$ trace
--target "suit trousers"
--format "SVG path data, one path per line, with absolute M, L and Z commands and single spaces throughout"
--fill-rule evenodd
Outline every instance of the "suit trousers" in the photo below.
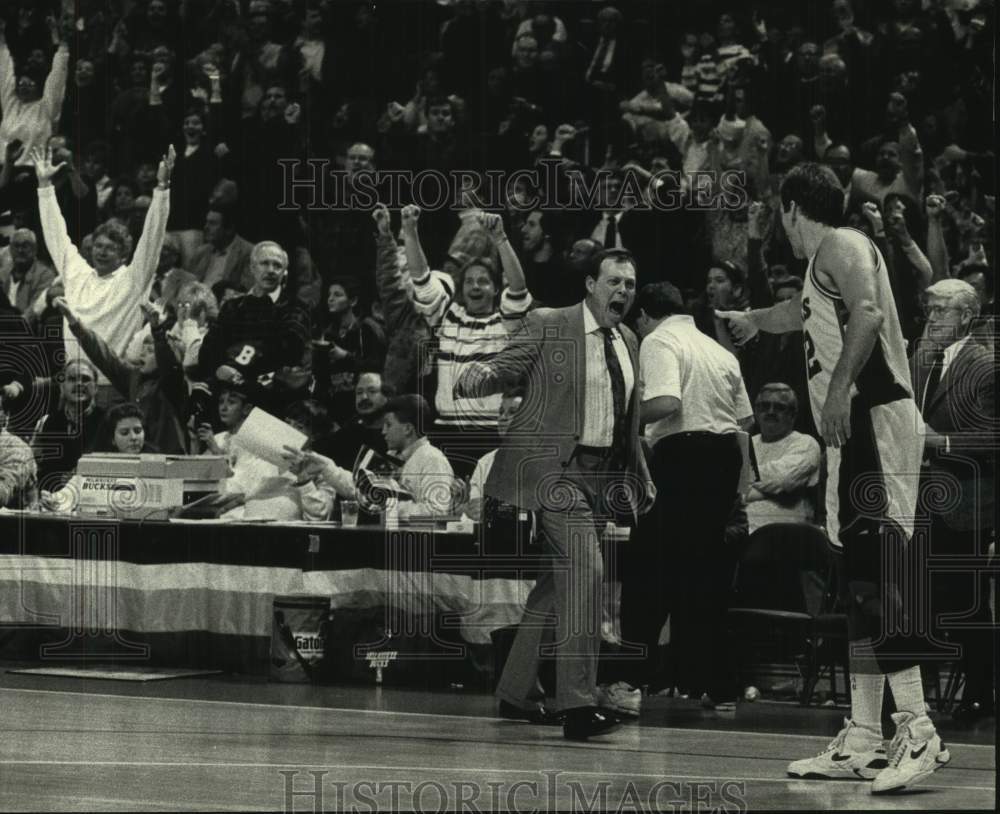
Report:
M 660 630 L 669 614 L 671 637 L 671 658 L 678 687 L 695 694 L 707 693 L 717 702 L 734 699 L 737 691 L 728 642 L 727 619 L 730 593 L 737 552 L 726 550 L 725 531 L 737 497 L 742 458 L 736 434 L 699 433 L 672 434 L 655 443 L 650 470 L 657 489 L 656 506 L 640 525 L 637 545 L 626 552 L 623 577 L 621 615 L 623 645 L 644 645 L 647 651 L 646 661 L 627 660 L 630 684 L 654 683 L 655 657 Z
M 957 530 L 949 527 L 939 515 L 932 515 L 930 529 L 930 550 L 932 558 L 930 572 L 930 637 L 937 642 L 945 638 L 962 649 L 958 659 L 966 679 L 963 698 L 970 701 L 988 702 L 992 707 L 994 686 L 994 657 L 996 646 L 996 626 L 989 603 L 990 579 L 987 573 L 975 573 L 970 570 L 938 570 L 933 564 L 941 558 L 978 558 L 984 567 L 988 561 L 987 549 L 992 536 L 992 528 Z
M 555 709 L 562 710 L 595 705 L 597 670 L 601 641 L 603 565 L 600 540 L 606 520 L 613 519 L 605 498 L 609 486 L 621 477 L 622 467 L 612 460 L 610 452 L 601 454 L 577 448 L 562 476 L 552 482 L 540 498 L 552 508 L 538 510 L 543 549 L 550 566 L 541 572 L 526 602 L 525 611 L 496 691 L 498 697 L 518 707 L 529 708 L 542 697 L 538 676 L 540 655 L 555 657 L 556 687 Z

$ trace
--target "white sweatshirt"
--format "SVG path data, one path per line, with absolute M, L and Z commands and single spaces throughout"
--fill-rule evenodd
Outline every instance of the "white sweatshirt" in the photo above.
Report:
M 116 354 L 123 357 L 130 340 L 143 323 L 139 304 L 148 300 L 152 286 L 169 215 L 169 190 L 156 189 L 137 245 L 131 262 L 102 277 L 90 266 L 70 240 L 65 222 L 56 199 L 54 186 L 38 188 L 39 211 L 44 238 L 56 269 L 64 285 L 66 302 L 85 324 L 102 338 Z M 64 335 L 68 361 L 83 354 L 68 325 L 64 323 Z M 102 375 L 100 383 L 107 383 Z

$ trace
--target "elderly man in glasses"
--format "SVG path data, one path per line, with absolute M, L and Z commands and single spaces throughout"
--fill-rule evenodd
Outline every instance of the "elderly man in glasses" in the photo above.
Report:
M 925 310 L 927 324 L 910 362 L 915 395 L 925 423 L 925 458 L 921 476 L 923 500 L 918 505 L 929 533 L 929 553 L 939 561 L 946 558 L 979 558 L 982 567 L 996 526 L 995 480 L 997 437 L 994 355 L 970 334 L 981 309 L 976 289 L 961 279 L 944 279 L 927 288 Z M 986 573 L 975 574 L 971 566 L 966 570 L 938 570 L 929 580 L 933 622 L 938 643 L 945 638 L 962 647 L 960 662 L 966 681 L 961 703 L 952 715 L 968 724 L 994 713 L 993 651 L 996 631 L 989 631 L 990 615 L 985 598 L 990 592 Z
M 795 392 L 789 385 L 782 383 L 770 383 L 762 386 L 755 403 L 755 416 L 760 432 L 751 438 L 760 478 L 750 485 L 746 500 L 750 533 L 763 525 L 780 522 L 812 522 L 814 518 L 814 494 L 818 483 L 821 454 L 818 442 L 812 437 L 794 430 L 798 406 Z

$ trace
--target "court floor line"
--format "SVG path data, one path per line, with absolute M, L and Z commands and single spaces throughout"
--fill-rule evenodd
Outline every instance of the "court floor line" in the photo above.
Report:
M 482 720 L 487 721 L 505 720 L 495 716 L 479 716 L 385 710 L 375 710 L 303 705 L 290 705 L 260 702 L 233 701 L 217 699 L 198 699 L 150 696 L 123 695 L 66 690 L 48 690 L 24 688 L 0 687 L 0 693 L 20 693 L 58 695 L 71 695 L 119 700 L 124 699 L 146 701 L 159 701 L 179 703 L 224 705 L 284 710 L 302 710 L 328 712 L 408 716 L 416 717 L 445 718 L 468 721 Z M 819 735 L 731 730 L 667 727 L 656 727 L 659 731 L 686 733 L 712 733 L 744 736 L 775 737 L 814 740 L 827 736 Z M 952 740 L 952 744 L 971 749 L 996 750 L 996 745 L 968 744 Z
M 178 807 L 178 804 L 172 801 L 172 807 L 168 808 L 162 799 L 108 798 L 83 795 L 71 795 L 46 793 L 45 798 L 35 798 L 31 801 L 37 806 L 42 799 L 51 806 L 57 800 L 70 800 L 75 807 L 65 803 L 61 808 L 34 809 L 53 811 L 122 811 L 133 812 L 144 811 L 183 812 L 228 811 L 246 811 L 248 806 L 227 806 L 217 801 L 208 802 L 204 801 L 185 803 L 183 808 Z M 255 810 L 268 810 L 265 806 Z M 16 799 L 21 799 L 15 796 L 8 795 Z
M 772 756 L 733 754 L 720 751 L 704 752 L 655 748 L 638 748 L 617 742 L 614 749 L 618 753 L 631 753 L 642 756 L 668 758 L 672 757 L 693 758 L 702 757 L 720 760 L 747 760 L 768 761 L 784 765 L 796 758 L 790 754 Z M 431 736 L 424 734 L 387 735 L 383 733 L 369 735 L 353 732 L 347 735 L 337 735 L 353 739 L 376 739 L 383 742 L 387 740 L 457 743 L 461 742 L 467 745 L 488 745 L 497 748 L 517 749 L 547 745 L 554 748 L 554 743 L 531 740 L 499 741 L 488 739 L 459 739 L 448 736 Z M 247 735 L 246 731 L 158 730 L 129 729 L 128 736 L 165 735 L 173 737 L 186 737 L 190 736 L 211 738 Z M 6 732 L 19 735 L 58 734 L 81 734 L 79 729 L 54 728 L 50 729 L 7 729 Z M 268 735 L 279 734 L 283 737 L 307 739 L 329 737 L 331 733 L 323 732 L 275 732 L 272 728 Z M 557 741 L 560 749 L 590 749 L 606 745 L 602 743 L 581 744 Z M 981 767 L 959 766 L 963 771 L 995 774 L 995 767 Z M 123 735 L 120 730 L 87 729 L 85 734 Z M 671 730 L 675 732 L 696 732 L 702 734 L 711 734 L 714 730 Z M 785 737 L 780 733 L 771 733 L 774 738 Z
M 0 765 L 27 766 L 106 767 L 149 768 L 173 768 L 288 769 L 305 770 L 309 769 L 342 770 L 362 769 L 391 772 L 424 772 L 502 774 L 513 774 L 524 775 L 540 773 L 529 769 L 515 769 L 491 767 L 458 767 L 377 765 L 373 764 L 317 764 L 313 765 L 281 763 L 239 762 L 102 761 L 71 761 L 0 759 Z M 797 778 L 778 778 L 704 774 L 678 775 L 670 773 L 624 773 L 616 771 L 615 776 L 621 779 L 718 780 L 788 784 L 810 782 L 826 785 L 834 781 L 810 781 Z M 920 787 L 994 792 L 995 786 L 951 785 L 935 783 L 923 783 Z M 609 772 L 561 769 L 559 775 L 607 777 Z M 862 788 L 865 784 L 858 781 L 857 788 Z M 838 785 L 847 786 L 850 780 Z

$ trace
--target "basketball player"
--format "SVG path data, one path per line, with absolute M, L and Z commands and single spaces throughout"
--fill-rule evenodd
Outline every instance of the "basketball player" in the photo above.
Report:
M 915 657 L 918 641 L 901 634 L 897 625 L 883 625 L 882 595 L 897 596 L 900 588 L 882 568 L 883 551 L 900 553 L 913 536 L 919 475 L 923 449 L 922 422 L 913 399 L 905 349 L 884 260 L 876 246 L 861 231 L 835 227 L 842 220 L 843 190 L 831 169 L 809 162 L 791 169 L 781 185 L 782 222 L 796 257 L 809 259 L 802 293 L 795 299 L 764 309 L 747 312 L 719 312 L 742 342 L 759 330 L 775 334 L 802 329 L 811 406 L 815 422 L 827 444 L 828 470 L 826 501 L 830 539 L 843 545 L 848 596 L 848 622 L 851 651 L 851 718 L 822 754 L 789 764 L 788 775 L 804 778 L 857 778 L 872 781 L 873 794 L 914 786 L 948 763 L 950 756 L 926 713 L 921 676 Z M 883 747 L 881 712 L 886 678 L 896 704 L 894 736 L 887 752 Z

